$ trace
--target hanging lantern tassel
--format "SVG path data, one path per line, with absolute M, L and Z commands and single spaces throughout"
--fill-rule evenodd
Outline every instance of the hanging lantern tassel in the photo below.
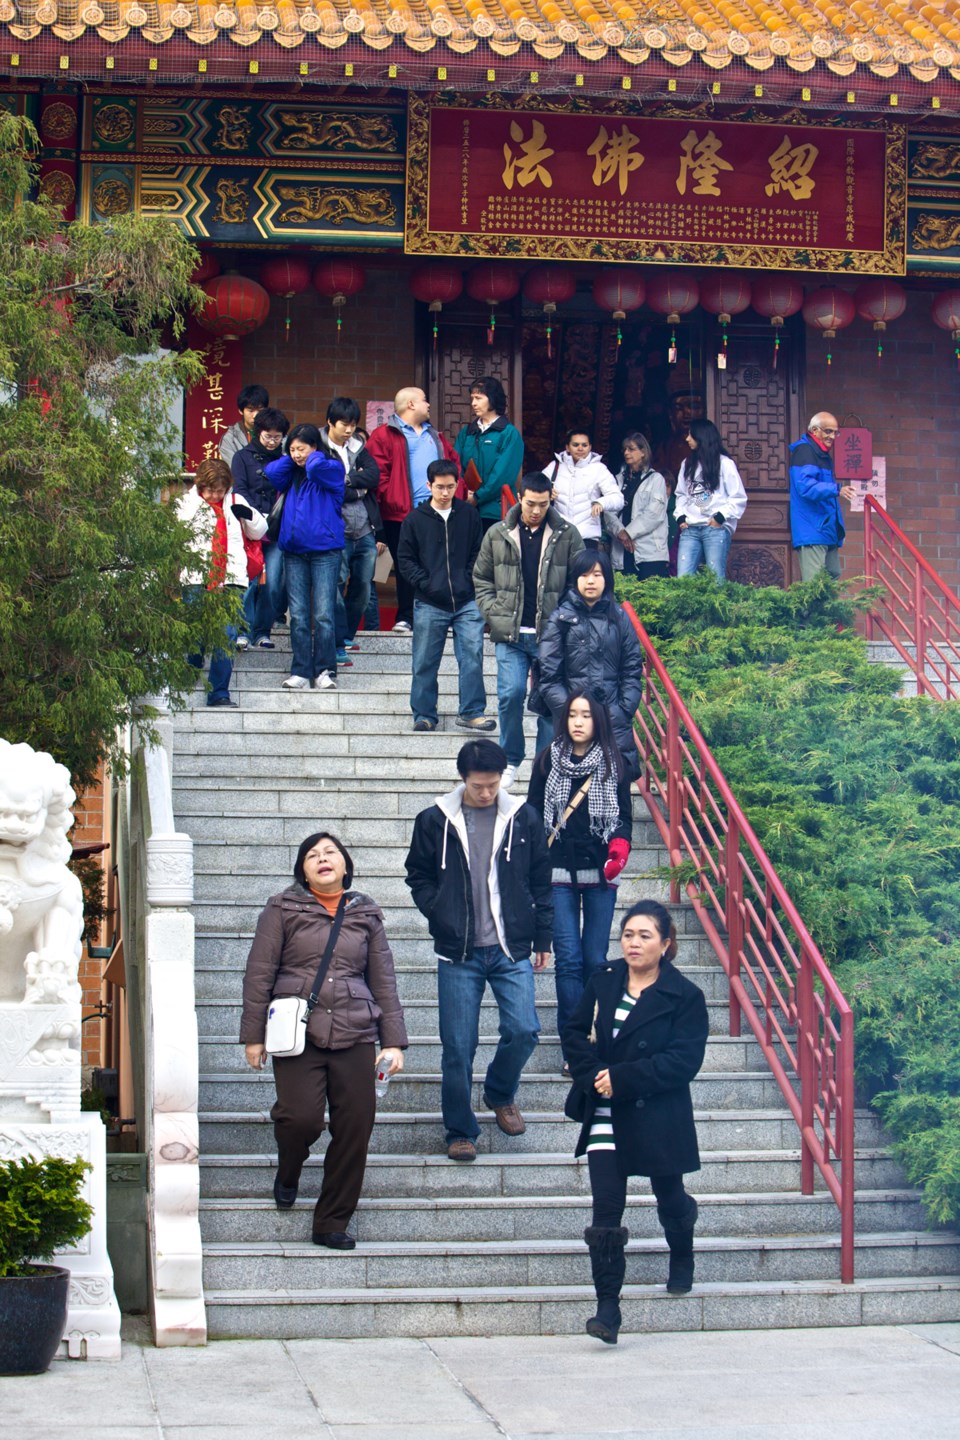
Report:
M 547 359 L 552 359 L 552 321 L 557 309 L 556 303 L 552 302 L 548 302 L 543 305 L 543 310 L 546 320 Z
M 612 318 L 617 323 L 616 340 L 617 349 L 619 353 L 623 338 L 622 333 L 621 322 L 625 320 L 626 316 L 626 311 L 619 309 L 613 312 Z
M 774 345 L 772 367 L 775 371 L 777 369 L 781 339 L 781 332 L 785 324 L 784 317 L 780 316 L 775 316 L 771 318 L 771 325 L 774 329 Z
M 489 321 L 487 332 L 487 340 L 488 346 L 493 346 L 495 338 L 496 318 L 495 308 L 491 305 Z
M 337 344 L 340 343 L 343 320 L 343 307 L 345 306 L 347 297 L 344 293 L 338 292 L 332 298 L 332 302 L 336 310 Z
M 832 342 L 836 337 L 836 330 L 832 329 L 825 329 L 823 333 L 824 338 L 827 342 L 826 363 L 829 368 L 832 363 Z
M 960 370 L 960 330 L 953 330 L 952 335 L 955 345 L 955 355 L 957 360 L 958 368 Z
M 292 322 L 290 304 L 290 295 L 286 299 L 285 328 L 285 335 L 284 337 L 285 343 L 288 343 Z
M 435 300 L 429 303 L 429 312 L 432 317 L 432 331 L 433 349 L 435 355 L 438 348 L 439 320 L 439 316 L 442 310 L 442 302 Z
M 672 365 L 676 364 L 678 359 L 678 348 L 676 331 L 676 327 L 680 321 L 679 313 L 671 312 L 667 318 L 672 328 L 668 353 L 668 363 Z
M 721 326 L 722 342 L 721 348 L 717 356 L 717 368 L 724 371 L 727 367 L 728 347 L 728 327 L 731 322 L 731 315 L 726 312 L 721 312 L 718 317 L 719 322 Z
M 886 329 L 886 323 L 883 321 L 876 321 L 873 326 L 874 331 L 877 335 L 877 354 L 878 364 L 882 361 L 883 349 L 883 334 Z

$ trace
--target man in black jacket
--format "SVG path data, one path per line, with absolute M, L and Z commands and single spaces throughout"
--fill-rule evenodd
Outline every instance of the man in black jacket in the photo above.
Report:
M 281 410 L 265 407 L 256 413 L 253 423 L 253 438 L 246 446 L 234 452 L 230 461 L 234 493 L 267 518 L 277 498 L 277 491 L 266 478 L 263 466 L 280 456 L 284 437 L 289 429 L 289 420 Z M 271 631 L 274 624 L 282 622 L 287 609 L 283 554 L 276 542 L 264 539 L 262 543 L 264 562 L 263 583 L 258 579 L 252 581 L 244 599 L 244 616 L 254 647 L 273 650 Z
M 454 498 L 459 476 L 455 462 L 437 459 L 426 468 L 431 497 L 416 507 L 402 523 L 398 547 L 398 560 L 401 573 L 414 592 L 411 701 L 415 732 L 429 732 L 438 729 L 438 673 L 448 632 L 452 630 L 459 677 L 458 727 L 479 731 L 493 731 L 496 721 L 484 717 L 486 698 L 483 676 L 483 619 L 476 605 L 472 574 L 482 538 L 482 527 L 476 508 Z
M 463 783 L 417 816 L 406 862 L 407 882 L 419 911 L 427 918 L 438 962 L 438 993 L 442 1078 L 441 1100 L 448 1158 L 461 1162 L 474 1161 L 479 1127 L 471 1102 L 474 1057 L 478 1042 L 481 1001 L 488 982 L 499 1007 L 499 1044 L 485 1076 L 483 1100 L 506 1135 L 519 1136 L 526 1128 L 515 1099 L 522 1069 L 538 1043 L 539 1025 L 535 1004 L 533 971 L 547 967 L 552 940 L 551 864 L 542 819 L 529 804 L 501 789 L 500 780 L 507 763 L 504 751 L 492 741 L 480 738 L 461 747 L 456 764 Z
M 380 480 L 379 469 L 362 440 L 355 434 L 361 415 L 359 403 L 352 397 L 333 398 L 327 409 L 326 424 L 320 433 L 330 448 L 344 463 L 345 485 L 342 512 L 345 538 L 336 603 L 336 643 L 338 666 L 352 665 L 347 652 L 361 649 L 355 638 L 368 604 L 378 554 L 383 550 L 382 522 L 376 495 Z

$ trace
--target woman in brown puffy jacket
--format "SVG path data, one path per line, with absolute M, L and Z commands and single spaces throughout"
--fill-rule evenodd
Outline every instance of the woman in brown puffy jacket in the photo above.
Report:
M 360 1196 L 375 1113 L 375 1071 L 379 1068 L 397 1074 L 402 1068 L 407 1036 L 381 910 L 367 895 L 351 891 L 353 860 L 336 837 L 320 831 L 302 842 L 294 869 L 295 884 L 269 900 L 260 917 L 246 967 L 240 1039 L 249 1065 L 257 1071 L 266 1064 L 265 1035 L 268 1006 L 274 997 L 310 996 L 340 901 L 344 901 L 343 921 L 319 1002 L 310 1015 L 303 1054 L 273 1059 L 277 1099 L 271 1113 L 279 1153 L 273 1194 L 278 1209 L 290 1209 L 296 1201 L 301 1170 L 311 1147 L 323 1131 L 325 1107 L 329 1109 L 330 1142 L 325 1155 L 323 1181 L 313 1220 L 313 1243 L 349 1251 L 357 1244 L 347 1228 Z

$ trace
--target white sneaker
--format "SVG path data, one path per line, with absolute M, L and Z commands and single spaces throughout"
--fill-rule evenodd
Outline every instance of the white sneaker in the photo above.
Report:
M 238 636 L 235 643 L 235 647 L 238 652 L 244 652 L 250 648 L 250 642 L 248 637 L 244 636 Z
M 393 627 L 393 633 L 404 634 L 408 634 L 412 633 L 412 627 L 410 623 L 404 620 L 398 620 Z
M 290 690 L 296 690 L 309 689 L 310 683 L 306 678 L 298 675 L 291 675 L 282 682 L 282 688 Z
M 326 670 L 319 674 L 315 683 L 317 688 L 323 690 L 337 690 L 336 679 Z
M 501 776 L 500 789 L 509 790 L 514 783 L 517 777 L 519 766 L 508 765 Z

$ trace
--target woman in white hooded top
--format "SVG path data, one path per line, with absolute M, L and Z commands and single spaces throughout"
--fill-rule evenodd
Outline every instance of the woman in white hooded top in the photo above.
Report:
M 704 562 L 721 583 L 725 581 L 727 558 L 736 526 L 747 505 L 747 496 L 735 463 L 725 451 L 717 427 L 709 420 L 693 419 L 687 440 L 691 453 L 683 462 L 677 484 L 675 502 L 675 517 L 680 533 L 679 539 L 677 573 L 681 577 L 694 574 Z
M 583 430 L 571 430 L 566 437 L 564 450 L 558 453 L 551 475 L 553 503 L 563 518 L 578 528 L 586 548 L 597 549 L 602 532 L 602 518 L 605 513 L 618 513 L 623 509 L 624 496 L 616 480 L 597 453 L 592 450 L 590 437 Z

